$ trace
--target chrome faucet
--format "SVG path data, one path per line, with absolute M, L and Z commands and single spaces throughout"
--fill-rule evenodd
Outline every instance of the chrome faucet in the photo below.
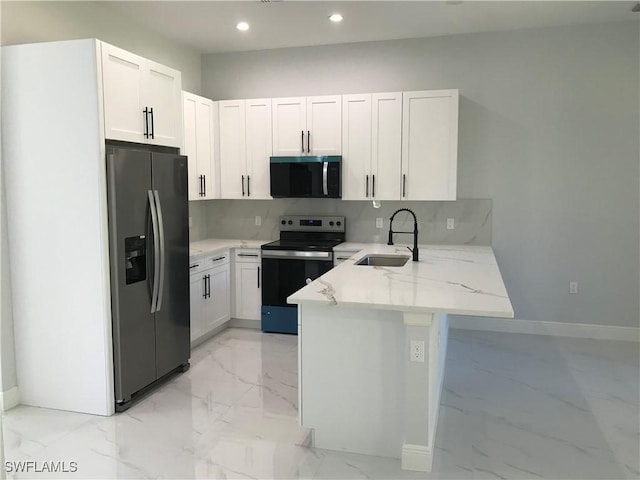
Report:
M 413 249 L 406 247 L 411 251 L 413 256 L 412 260 L 416 262 L 418 261 L 418 231 L 417 218 L 414 212 L 407 208 L 402 208 L 395 211 L 392 215 L 390 219 L 390 223 L 388 237 L 388 245 L 393 245 L 393 233 L 409 234 L 413 233 Z M 400 211 L 405 211 L 410 213 L 413 217 L 414 221 L 414 228 L 413 232 L 405 231 L 399 231 L 395 232 L 392 230 L 392 226 L 394 218 Z

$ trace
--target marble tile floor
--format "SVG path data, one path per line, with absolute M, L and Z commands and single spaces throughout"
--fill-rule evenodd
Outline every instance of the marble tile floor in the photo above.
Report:
M 10 472 L 7 478 L 207 478 L 407 479 L 414 478 L 441 479 L 595 479 L 640 478 L 640 385 L 640 344 L 502 333 L 451 330 L 433 470 L 430 474 L 401 471 L 399 460 L 309 448 L 309 431 L 297 425 L 297 337 L 230 328 L 194 350 L 191 369 L 173 380 L 124 413 L 109 418 L 21 406 L 4 414 L 5 461 L 77 462 L 77 472 L 53 474 Z

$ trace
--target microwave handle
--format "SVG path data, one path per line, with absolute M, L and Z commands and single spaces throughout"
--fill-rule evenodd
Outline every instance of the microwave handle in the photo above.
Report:
M 328 196 L 328 162 L 323 162 L 323 194 L 324 196 Z

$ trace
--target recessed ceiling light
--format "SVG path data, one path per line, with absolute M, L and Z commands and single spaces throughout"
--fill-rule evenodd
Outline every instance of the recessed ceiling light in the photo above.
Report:
M 333 22 L 337 23 L 342 21 L 343 20 L 343 16 L 341 14 L 337 13 L 330 15 L 329 18 L 329 19 Z
M 246 31 L 249 29 L 249 25 L 247 22 L 241 21 L 243 22 L 239 22 L 236 26 L 237 29 L 241 31 Z

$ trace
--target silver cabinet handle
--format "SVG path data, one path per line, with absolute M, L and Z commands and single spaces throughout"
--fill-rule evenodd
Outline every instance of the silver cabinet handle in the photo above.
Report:
M 307 153 L 310 153 L 310 131 L 308 131 L 307 134 Z
M 250 197 L 250 177 L 251 176 L 247 175 L 247 196 Z
M 304 153 L 304 132 L 302 129 L 301 134 L 301 152 Z
M 160 236 L 159 247 L 160 245 L 160 284 L 158 290 L 158 294 L 156 311 L 160 311 L 162 305 L 164 288 L 166 255 L 165 254 L 165 241 L 163 217 L 158 190 L 154 190 L 154 194 L 157 211 L 159 232 Z
M 160 279 L 160 268 L 159 264 L 160 258 L 159 233 L 158 220 L 153 191 L 148 190 L 148 197 L 152 223 L 153 237 L 153 241 L 154 245 L 153 249 L 154 265 L 153 284 L 152 288 L 151 309 L 151 313 L 155 313 L 156 309 Z
M 407 196 L 406 195 L 406 174 L 403 174 L 402 194 L 403 197 Z
M 328 196 L 328 162 L 323 162 L 323 194 L 324 196 Z
M 218 257 L 211 260 L 212 262 L 216 262 L 222 260 L 226 258 L 225 256 L 220 256 L 222 257 Z
M 375 174 L 373 174 L 372 177 L 372 198 L 375 198 Z
M 244 175 L 241 176 L 242 192 L 242 196 L 245 196 L 244 181 Z
M 369 175 L 366 175 L 365 185 L 366 189 L 365 197 L 368 198 L 369 196 Z

